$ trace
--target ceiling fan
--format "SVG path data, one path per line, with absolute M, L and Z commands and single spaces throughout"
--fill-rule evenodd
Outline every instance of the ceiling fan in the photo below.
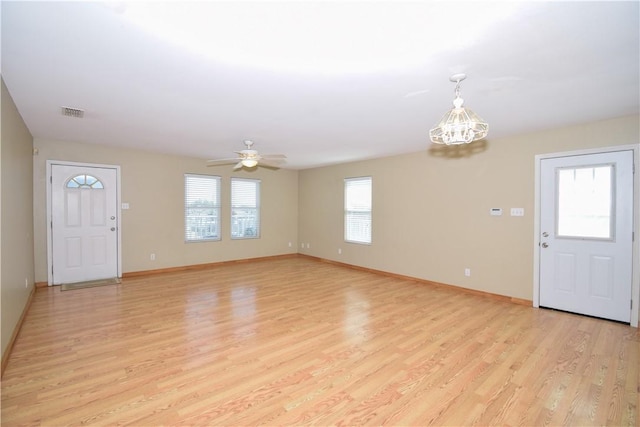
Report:
M 266 154 L 262 155 L 252 148 L 254 142 L 245 139 L 244 143 L 247 148 L 240 151 L 234 152 L 239 155 L 234 158 L 229 158 L 208 160 L 208 166 L 233 163 L 238 162 L 234 167 L 233 170 L 238 170 L 243 167 L 252 168 L 257 166 L 278 167 L 285 162 L 286 156 L 282 154 Z

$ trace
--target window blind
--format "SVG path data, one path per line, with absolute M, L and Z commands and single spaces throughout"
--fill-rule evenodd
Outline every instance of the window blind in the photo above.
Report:
M 260 180 L 237 178 L 231 178 L 231 239 L 260 238 Z
M 220 177 L 216 176 L 185 174 L 185 241 L 190 242 L 197 241 L 220 240 Z
M 345 215 L 344 226 L 344 239 L 348 242 L 367 244 L 371 243 L 372 203 L 372 177 L 361 177 L 359 178 L 349 178 L 345 179 L 344 196 Z

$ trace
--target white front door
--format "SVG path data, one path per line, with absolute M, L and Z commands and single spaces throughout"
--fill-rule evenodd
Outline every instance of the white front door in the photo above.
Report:
M 79 166 L 51 164 L 51 206 L 52 272 L 53 284 L 70 283 L 116 277 L 118 276 L 117 189 L 117 170 L 113 168 Z
M 633 180 L 633 150 L 612 152 L 543 159 L 540 170 L 540 277 L 539 296 L 540 306 L 552 308 L 630 323 L 631 313 L 632 283 Z

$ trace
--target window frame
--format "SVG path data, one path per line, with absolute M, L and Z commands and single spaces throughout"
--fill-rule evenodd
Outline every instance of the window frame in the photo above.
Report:
M 184 180 L 184 239 L 185 243 L 195 243 L 216 241 L 220 241 L 222 238 L 222 232 L 221 203 L 222 181 L 220 176 L 214 175 L 184 173 Z M 214 237 L 190 238 L 188 234 L 189 228 L 189 208 L 194 209 L 206 209 L 213 208 L 214 214 L 210 215 L 215 221 L 217 218 L 217 233 Z M 214 182 L 212 198 L 213 206 L 188 206 L 189 200 L 189 195 L 188 180 L 191 178 L 202 179 Z
M 373 181 L 372 176 L 364 176 L 360 177 L 344 178 L 344 193 L 343 204 L 344 210 L 343 232 L 344 242 L 365 245 L 371 245 L 373 241 L 372 238 L 372 228 L 373 188 Z M 369 205 L 363 209 L 349 209 L 349 204 L 353 202 L 349 200 L 349 187 L 351 183 L 355 183 L 357 182 L 368 182 L 369 192 Z M 349 233 L 352 224 L 350 216 L 355 213 L 368 215 L 368 239 L 355 239 L 353 233 Z
M 233 240 L 260 239 L 262 229 L 261 222 L 261 179 L 233 177 L 232 176 L 230 186 L 230 238 Z M 234 182 L 249 182 L 255 184 L 255 206 L 234 205 Z M 250 227 L 245 227 L 242 236 L 237 233 L 233 234 L 236 227 L 235 223 L 240 215 L 234 214 L 234 210 L 242 210 L 255 210 L 254 218 L 256 230 L 251 234 L 247 235 L 246 232 Z

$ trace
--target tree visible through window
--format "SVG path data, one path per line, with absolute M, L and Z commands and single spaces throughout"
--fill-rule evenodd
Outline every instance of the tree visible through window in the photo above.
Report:
M 220 240 L 220 177 L 214 176 L 185 174 L 185 241 L 190 242 L 197 241 Z
M 344 190 L 345 194 L 344 203 L 345 214 L 344 231 L 345 241 L 349 242 L 367 244 L 371 243 L 372 203 L 372 181 L 371 177 L 362 177 L 358 178 L 349 178 L 345 179 L 345 186 Z
M 235 239 L 256 238 L 260 238 L 260 180 L 235 178 L 231 178 L 231 238 Z

